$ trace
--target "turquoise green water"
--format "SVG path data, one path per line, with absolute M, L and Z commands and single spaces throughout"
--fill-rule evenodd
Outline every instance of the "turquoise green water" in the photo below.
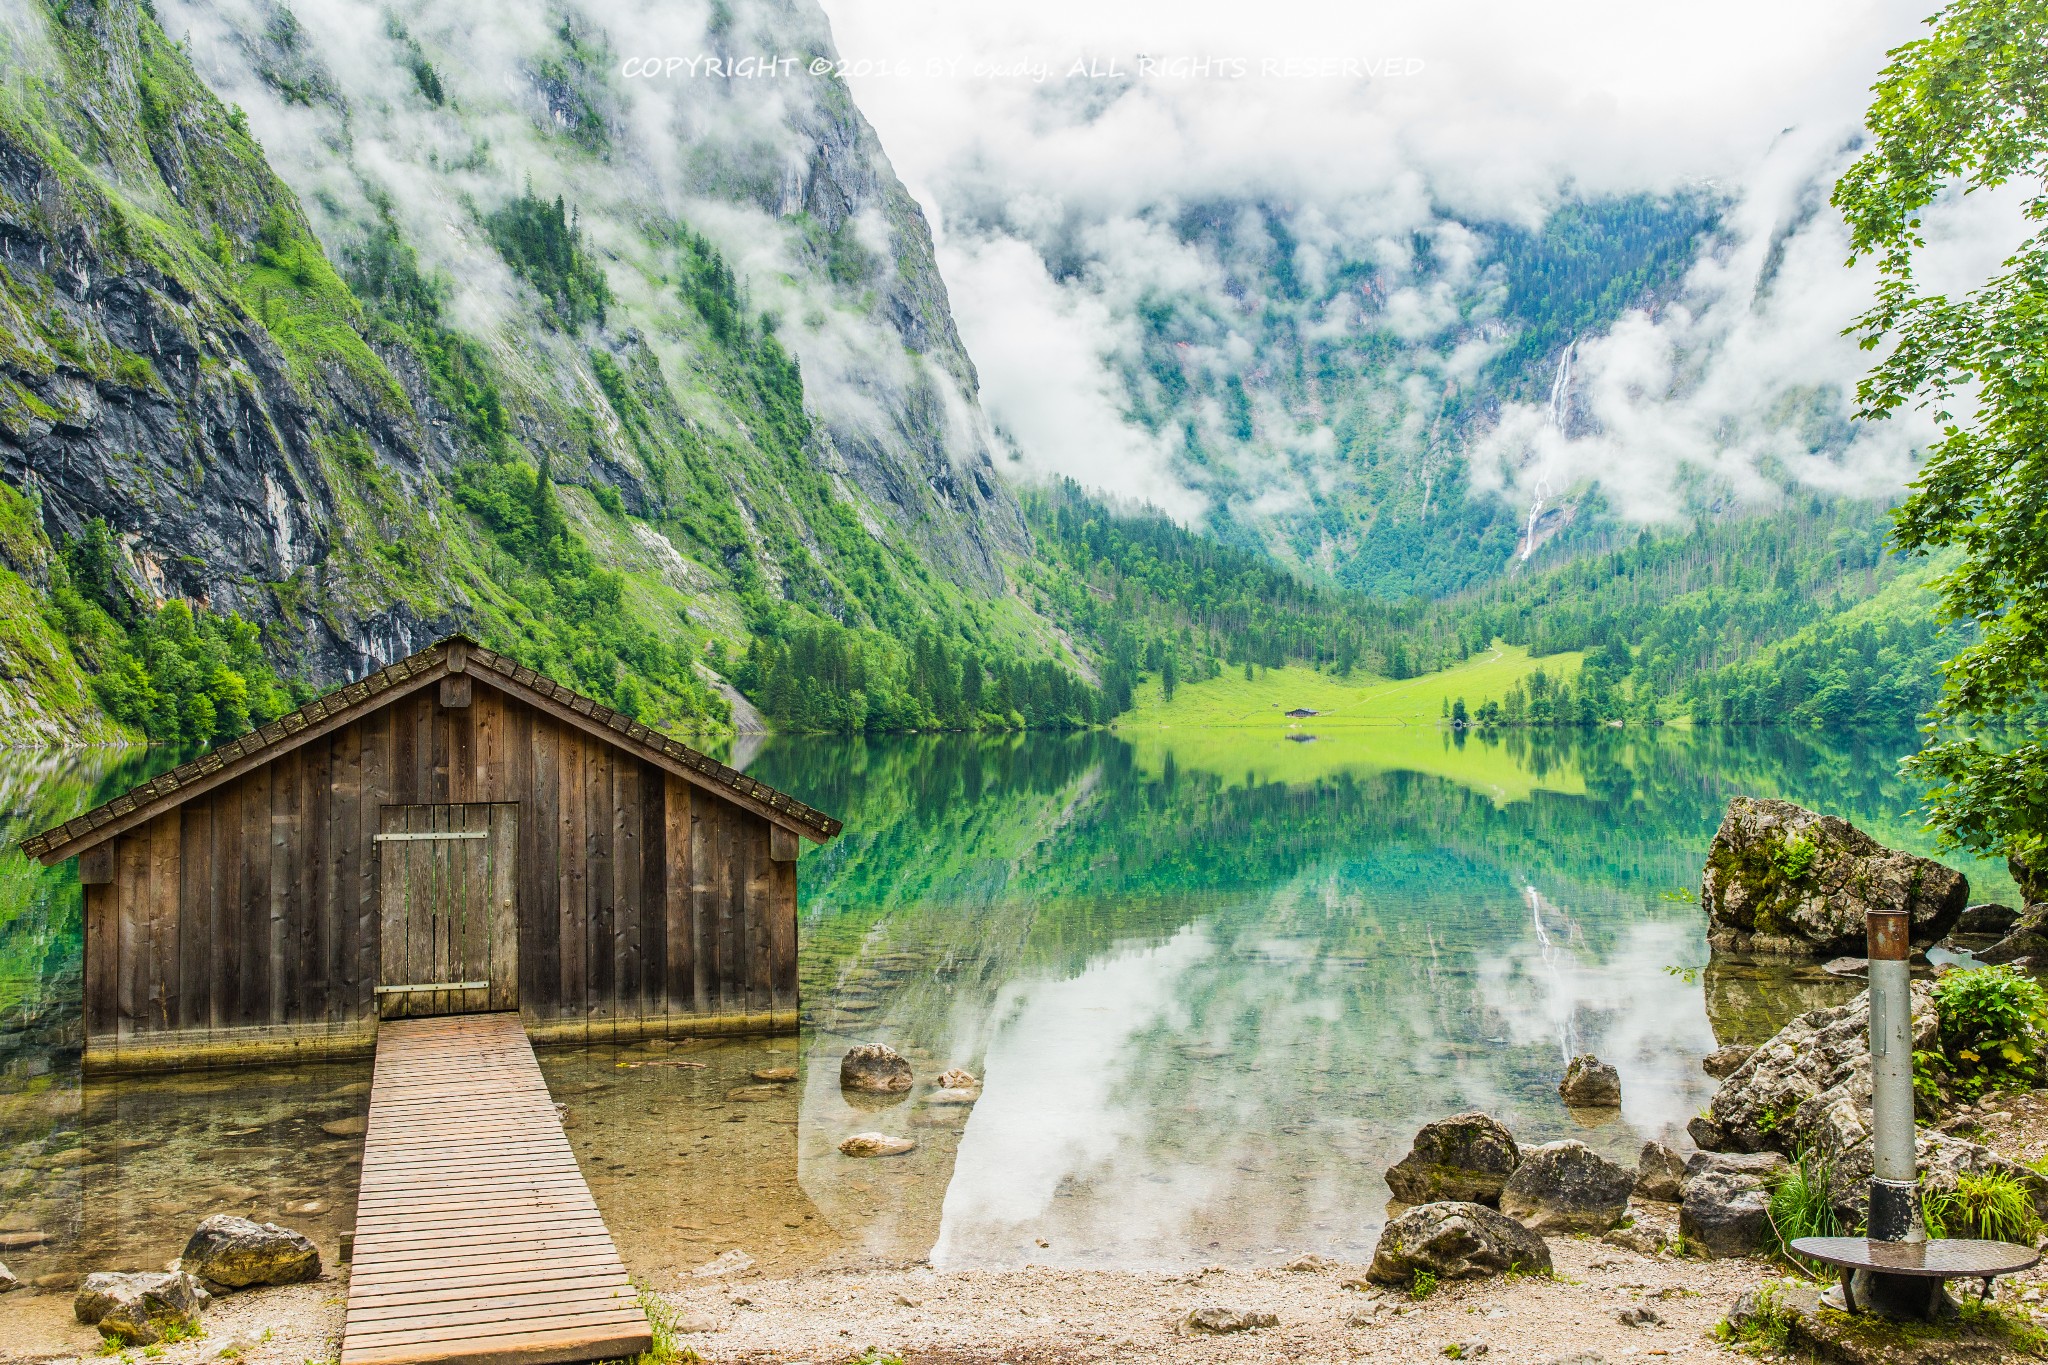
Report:
M 1401 730 L 1300 743 L 1210 734 L 775 741 L 745 761 L 753 774 L 845 819 L 846 834 L 801 863 L 804 1030 L 801 1038 L 545 1052 L 541 1063 L 629 1267 L 661 1283 L 734 1248 L 775 1269 L 833 1258 L 932 1258 L 943 1265 L 1255 1263 L 1303 1250 L 1363 1257 L 1385 1215 L 1384 1171 L 1422 1121 L 1469 1107 L 1492 1109 L 1529 1142 L 1573 1134 L 1628 1160 L 1646 1136 L 1675 1139 L 1712 1091 L 1697 1061 L 1721 1040 L 1762 1038 L 1793 1013 L 1852 988 L 1814 975 L 1706 965 L 1697 871 L 1728 796 L 1781 795 L 1849 818 L 1887 842 L 1927 851 L 1894 764 L 1907 739 L 1821 743 L 1787 736 L 1603 733 L 1487 739 Z M 76 1064 L 79 933 L 75 876 L 34 871 L 12 851 L 0 856 L 0 1260 L 54 1289 L 80 1270 L 166 1260 L 205 1212 L 238 1211 L 297 1224 L 331 1247 L 348 1224 L 367 1065 L 82 1083 Z M 0 758 L 7 844 L 146 775 L 152 755 Z M 867 1039 L 899 1046 L 925 1079 L 958 1065 L 985 1079 L 977 1104 L 851 1106 L 835 1084 L 838 1056 Z M 1566 1058 L 1592 1049 L 1621 1069 L 1621 1115 L 1572 1115 L 1554 1094 Z M 845 1135 L 876 1129 L 917 1139 L 909 1157 L 858 1162 L 836 1151 Z M 1978 899 L 2013 899 L 2002 870 L 1964 862 Z M 795 1083 L 761 1087 L 751 1071 L 795 1066 Z

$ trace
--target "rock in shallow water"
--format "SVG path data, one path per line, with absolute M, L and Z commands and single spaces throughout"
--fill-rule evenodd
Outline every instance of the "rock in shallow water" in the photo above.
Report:
M 882 1044 L 861 1044 L 850 1049 L 841 1060 L 840 1081 L 843 1089 L 876 1093 L 890 1093 L 908 1091 L 914 1081 L 909 1061 L 892 1048 Z
M 1615 1226 L 1625 1214 L 1636 1179 L 1635 1172 L 1606 1159 L 1578 1140 L 1562 1140 L 1527 1149 L 1504 1187 L 1499 1207 L 1504 1214 L 1537 1233 L 1599 1233 Z
M 1998 937 L 2010 932 L 2021 913 L 2010 907 L 1995 903 L 1980 903 L 1967 906 L 1951 931 L 1957 935 Z
M 1378 1284 L 1410 1285 L 1418 1271 L 1426 1271 L 1441 1279 L 1478 1279 L 1515 1271 L 1546 1274 L 1553 1268 L 1549 1251 L 1541 1236 L 1495 1210 L 1467 1200 L 1425 1204 L 1405 1211 L 1383 1228 L 1367 1277 Z
M 216 1215 L 203 1220 L 186 1245 L 180 1259 L 182 1268 L 209 1284 L 228 1289 L 296 1283 L 317 1278 L 321 1269 L 320 1255 L 312 1242 L 301 1234 L 278 1226 L 231 1215 Z
M 916 1148 L 915 1140 L 874 1132 L 852 1135 L 839 1144 L 840 1153 L 850 1157 L 885 1157 L 906 1154 Z
M 2037 958 L 2048 951 L 2048 901 L 2028 905 L 1997 943 L 1979 950 L 1975 955 L 1980 962 L 1997 965 L 2015 963 L 2026 958 Z
M 942 1089 L 964 1090 L 977 1088 L 980 1083 L 971 1073 L 959 1068 L 952 1068 L 941 1074 L 937 1079 L 936 1085 Z
M 1865 912 L 1872 909 L 1907 911 L 1912 943 L 1925 946 L 1947 935 L 1969 901 L 1966 877 L 1931 859 L 1888 848 L 1845 821 L 1783 801 L 1738 796 L 1731 801 L 1709 851 L 1701 891 L 1711 949 L 1722 951 L 1826 958 L 1860 952 L 1866 941 Z
M 1622 1099 L 1618 1070 L 1590 1053 L 1572 1058 L 1559 1087 L 1559 1093 L 1567 1105 L 1578 1108 L 1602 1108 L 1619 1107 Z
M 97 1327 L 104 1339 L 126 1345 L 152 1345 L 166 1339 L 199 1333 L 204 1292 L 192 1276 L 183 1272 L 125 1274 L 99 1271 L 86 1277 L 74 1302 L 74 1314 L 80 1323 Z
M 799 1077 L 798 1069 L 792 1067 L 776 1067 L 753 1070 L 750 1077 L 757 1082 L 776 1084 L 783 1084 L 796 1081 Z
M 1417 1205 L 1448 1201 L 1468 1201 L 1497 1206 L 1507 1178 L 1521 1159 L 1514 1137 L 1501 1122 L 1482 1112 L 1474 1111 L 1426 1124 L 1416 1135 L 1410 1153 L 1386 1172 L 1386 1180 L 1396 1200 Z
M 20 1287 L 21 1282 L 4 1264 L 0 1262 L 0 1295 Z

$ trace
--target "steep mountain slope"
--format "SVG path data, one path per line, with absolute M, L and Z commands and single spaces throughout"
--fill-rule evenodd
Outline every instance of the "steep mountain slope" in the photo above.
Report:
M 1208 529 L 1233 543 L 1259 548 L 1338 583 L 1389 597 L 1443 595 L 1486 582 L 1569 527 L 1584 508 L 1586 488 L 1543 488 L 1533 513 L 1508 500 L 1475 494 L 1470 448 L 1512 401 L 1545 403 L 1560 433 L 1588 420 L 1573 404 L 1568 360 L 1577 337 L 1608 328 L 1630 308 L 1654 307 L 1667 298 L 1713 228 L 1718 205 L 1705 195 L 1566 203 L 1540 229 L 1442 218 L 1426 231 L 1362 238 L 1287 205 L 1224 202 L 1183 209 L 1153 226 L 1188 262 L 1181 285 L 1151 284 L 1122 301 L 1131 321 L 1127 343 L 1112 358 L 1130 418 L 1165 447 L 1175 473 L 1206 500 Z
M 922 629 L 997 667 L 1063 653 L 1052 631 L 1009 594 L 1005 566 L 1029 546 L 1020 515 L 992 469 L 971 366 L 955 334 L 923 221 L 841 88 L 828 79 L 774 89 L 724 81 L 625 88 L 614 55 L 638 15 L 537 5 L 497 7 L 474 27 L 455 7 L 216 5 L 6 1 L 0 120 L 0 474 L 25 502 L 21 533 L 1 540 L 6 592 L 51 606 L 1 638 L 7 706 L 46 735 L 92 723 L 88 694 L 155 734 L 147 706 L 126 715 L 105 693 L 116 658 L 140 660 L 160 603 L 175 597 L 259 623 L 270 663 L 303 683 L 328 684 L 459 624 L 653 720 L 717 726 L 729 710 L 705 655 L 801 625 L 906 638 Z M 660 23 L 665 35 L 711 52 L 831 51 L 821 16 L 810 6 L 763 2 Z M 289 698 L 257 677 L 247 711 Z M 205 739 L 215 721 L 187 718 L 177 739 Z

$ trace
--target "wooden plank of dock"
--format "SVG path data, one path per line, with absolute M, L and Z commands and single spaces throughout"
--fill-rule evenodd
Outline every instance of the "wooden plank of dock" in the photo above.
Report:
M 384 1021 L 379 1031 L 340 1365 L 540 1365 L 631 1357 L 651 1347 L 650 1327 L 564 1134 L 517 1013 Z

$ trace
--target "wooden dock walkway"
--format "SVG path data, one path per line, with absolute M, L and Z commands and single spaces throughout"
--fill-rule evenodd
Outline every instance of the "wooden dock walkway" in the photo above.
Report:
M 564 1134 L 517 1013 L 385 1021 L 380 1025 L 340 1365 L 538 1365 L 631 1357 L 651 1347 L 650 1327 Z

